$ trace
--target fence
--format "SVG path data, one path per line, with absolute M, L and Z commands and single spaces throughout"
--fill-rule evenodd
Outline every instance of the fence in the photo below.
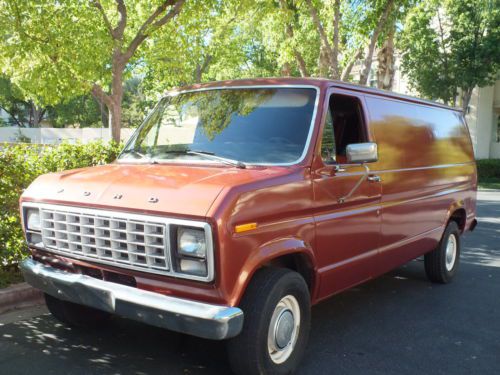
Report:
M 62 142 L 74 143 L 78 142 L 85 143 L 98 140 L 102 140 L 106 141 L 110 140 L 109 128 L 83 128 L 79 129 L 75 128 L 30 128 L 8 127 L 0 127 L 0 143 L 6 142 L 10 143 L 15 142 L 28 142 L 42 144 L 58 144 Z M 121 138 L 124 142 L 130 137 L 135 129 L 126 128 L 122 128 L 121 133 Z

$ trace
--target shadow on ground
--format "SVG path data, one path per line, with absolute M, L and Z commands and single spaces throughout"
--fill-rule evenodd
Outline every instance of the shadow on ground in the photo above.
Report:
M 461 276 L 452 284 L 445 286 L 435 286 L 426 280 L 421 262 L 415 261 L 376 280 L 342 294 L 313 308 L 313 323 L 309 347 L 298 374 L 366 374 L 469 373 L 494 373 L 493 368 L 500 369 L 500 344 L 498 339 L 500 308 L 498 300 L 499 291 L 500 268 L 467 264 L 463 264 Z M 178 334 L 116 317 L 109 326 L 99 331 L 87 332 L 66 328 L 47 314 L 38 317 L 0 327 L 0 368 L 4 374 L 224 374 L 231 373 L 225 357 L 225 345 L 221 342 L 214 342 Z

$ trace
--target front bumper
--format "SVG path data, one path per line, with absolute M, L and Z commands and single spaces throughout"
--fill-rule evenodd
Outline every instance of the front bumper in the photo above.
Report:
M 26 282 L 48 294 L 60 299 L 92 307 L 152 325 L 175 331 L 209 339 L 220 340 L 234 337 L 240 333 L 243 323 L 243 312 L 237 307 L 224 306 L 204 303 L 168 296 L 98 279 L 85 275 L 71 273 L 57 269 L 31 259 L 26 259 L 19 265 L 23 274 Z

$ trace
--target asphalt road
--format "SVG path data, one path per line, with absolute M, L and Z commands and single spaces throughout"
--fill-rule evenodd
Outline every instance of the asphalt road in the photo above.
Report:
M 435 285 L 427 282 L 421 261 L 414 261 L 378 279 L 339 295 L 313 308 L 312 332 L 308 349 L 297 374 L 500 374 L 500 193 L 482 192 L 478 203 L 479 225 L 475 231 L 465 237 L 459 273 L 453 283 L 446 285 Z M 230 372 L 226 361 L 224 344 L 181 335 L 118 318 L 104 330 L 96 332 L 82 332 L 63 327 L 41 307 L 0 316 L 0 374 L 207 374 L 225 374 Z

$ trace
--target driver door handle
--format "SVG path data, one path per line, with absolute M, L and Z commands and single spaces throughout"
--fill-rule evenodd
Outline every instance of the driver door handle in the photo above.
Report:
M 377 175 L 371 175 L 369 176 L 368 177 L 368 181 L 371 182 L 381 182 L 381 177 Z

